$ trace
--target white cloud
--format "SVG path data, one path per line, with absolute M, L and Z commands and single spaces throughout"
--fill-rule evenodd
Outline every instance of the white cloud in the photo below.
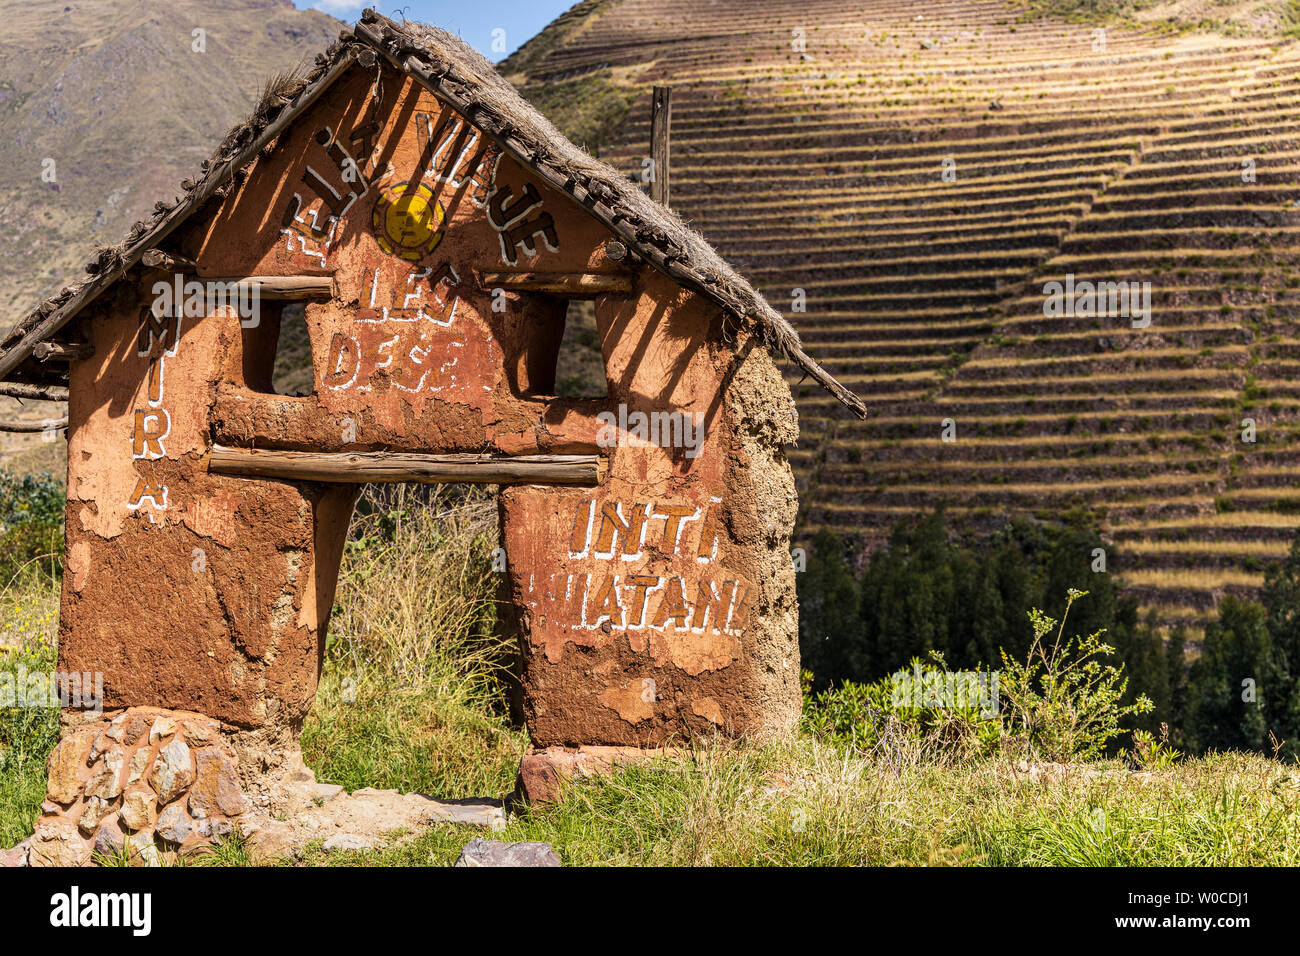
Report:
M 312 8 L 336 16 L 354 13 L 361 11 L 365 5 L 364 0 L 318 0 L 312 4 Z

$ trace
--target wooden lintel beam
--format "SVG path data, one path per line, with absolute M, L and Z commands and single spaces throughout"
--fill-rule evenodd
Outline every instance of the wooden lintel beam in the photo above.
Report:
M 481 278 L 483 287 L 488 290 L 499 288 L 509 291 L 524 291 L 544 293 L 578 298 L 609 294 L 630 294 L 634 287 L 634 276 L 629 273 L 567 273 L 526 271 L 512 272 L 482 273 Z
M 332 298 L 335 293 L 334 276 L 327 275 L 253 276 L 203 280 L 204 281 L 246 284 L 255 286 L 261 299 L 276 301 L 295 301 Z
M 213 473 L 254 477 L 356 484 L 371 482 L 597 485 L 603 482 L 607 469 L 606 459 L 598 455 L 566 455 L 494 456 L 474 454 L 426 454 L 382 451 L 333 453 L 240 448 L 214 445 L 208 461 L 208 470 Z
M 48 341 L 36 344 L 33 349 L 33 353 L 40 362 L 69 362 L 75 360 L 84 360 L 94 355 L 94 345 L 89 343 Z

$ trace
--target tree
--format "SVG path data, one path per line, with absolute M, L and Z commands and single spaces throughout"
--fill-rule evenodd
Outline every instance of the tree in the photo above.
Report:
M 953 650 L 949 629 L 957 603 L 953 556 L 942 513 L 936 512 L 912 527 L 900 523 L 892 531 L 886 548 L 873 555 L 861 582 L 862 639 L 864 646 L 861 658 L 863 669 L 854 680 L 868 680 L 886 675 L 916 657 L 924 658 L 931 649 L 947 654 Z
M 1182 625 L 1178 625 L 1171 631 L 1165 651 L 1167 680 L 1169 691 L 1169 700 L 1167 713 L 1163 715 L 1163 721 L 1167 723 L 1170 730 L 1170 739 L 1177 746 L 1186 746 L 1186 735 L 1183 730 L 1186 718 L 1189 670 L 1186 658 L 1186 630 Z M 1157 709 L 1156 716 L 1161 717 L 1161 712 Z
M 1286 717 L 1293 695 L 1268 628 L 1268 616 L 1265 606 L 1229 595 L 1220 603 L 1218 619 L 1207 627 L 1202 653 L 1193 664 L 1188 689 L 1186 732 L 1188 745 L 1198 751 L 1235 749 L 1271 752 L 1269 731 L 1278 731 Z
M 1300 676 L 1300 533 L 1293 539 L 1287 555 L 1283 561 L 1270 565 L 1265 571 L 1265 580 L 1261 593 L 1261 600 L 1267 612 L 1267 625 L 1280 660 L 1290 676 Z
M 1281 674 L 1279 679 L 1285 683 L 1285 710 L 1275 715 L 1274 732 L 1278 739 L 1286 742 L 1285 751 L 1292 756 L 1300 755 L 1300 532 L 1293 538 L 1286 559 L 1267 568 L 1261 598 L 1266 609 L 1268 630 L 1271 636 Z
M 814 690 L 821 690 L 855 676 L 863 667 L 857 659 L 861 652 L 861 621 L 858 603 L 858 586 L 844 552 L 843 542 L 830 531 L 823 529 L 815 537 L 806 570 L 798 576 L 799 622 L 799 638 L 802 667 L 814 673 Z

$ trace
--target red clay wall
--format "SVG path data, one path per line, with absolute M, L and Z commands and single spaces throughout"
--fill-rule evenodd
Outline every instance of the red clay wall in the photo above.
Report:
M 97 305 L 85 324 L 97 352 L 73 367 L 69 448 L 68 563 L 61 623 L 62 666 L 104 673 L 108 705 L 155 705 L 201 712 L 247 728 L 300 719 L 311 702 L 340 553 L 356 488 L 210 476 L 204 458 L 212 444 L 329 450 L 398 449 L 429 452 L 598 452 L 610 455 L 610 478 L 596 489 L 513 488 L 502 493 L 502 538 L 525 663 L 526 711 L 534 743 L 657 743 L 683 731 L 783 731 L 798 717 L 798 664 L 788 540 L 796 499 L 781 447 L 795 437 L 793 402 L 766 352 L 747 348 L 740 358 L 722 343 L 718 310 L 649 268 L 635 271 L 635 293 L 596 300 L 609 398 L 560 400 L 545 394 L 562 323 L 559 302 L 532 294 L 493 295 L 480 276 L 500 271 L 615 272 L 604 227 L 489 144 L 427 92 L 393 73 L 385 73 L 380 131 L 351 138 L 373 118 L 372 75 L 357 72 L 328 91 L 231 193 L 183 228 L 177 250 L 198 262 L 201 276 L 331 274 L 337 290 L 332 300 L 306 306 L 316 390 L 302 399 L 269 394 L 267 379 L 276 318 L 265 306 L 260 327 L 245 330 L 233 313 L 181 319 L 178 337 L 152 333 L 142 315 L 162 274 L 150 272 Z M 620 439 L 602 444 L 601 412 L 673 412 L 703 423 L 697 454 Z

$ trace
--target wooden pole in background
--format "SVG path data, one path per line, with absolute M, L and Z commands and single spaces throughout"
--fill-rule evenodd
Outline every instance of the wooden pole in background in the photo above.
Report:
M 669 205 L 670 185 L 669 160 L 670 150 L 671 88 L 664 86 L 653 87 L 651 127 L 651 157 L 653 162 L 654 176 L 650 190 L 651 198 L 665 206 Z

